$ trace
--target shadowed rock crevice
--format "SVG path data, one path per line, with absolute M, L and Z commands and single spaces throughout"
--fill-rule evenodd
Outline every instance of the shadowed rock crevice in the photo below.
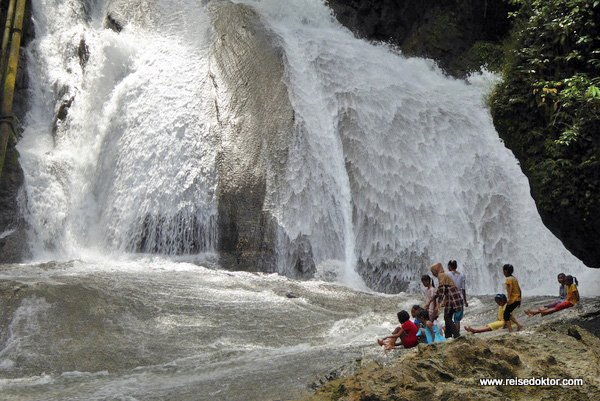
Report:
M 461 77 L 474 70 L 478 70 L 483 63 L 492 61 L 490 52 L 501 54 L 500 48 L 496 48 L 508 33 L 511 24 L 506 15 L 514 8 L 502 0 L 409 0 L 401 1 L 383 0 L 379 1 L 365 0 L 327 0 L 328 4 L 332 9 L 339 22 L 360 37 L 372 40 L 388 42 L 398 46 L 405 55 L 431 58 L 437 61 L 442 69 L 451 75 Z

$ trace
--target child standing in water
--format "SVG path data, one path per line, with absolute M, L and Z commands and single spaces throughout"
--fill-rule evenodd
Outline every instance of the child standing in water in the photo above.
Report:
M 429 315 L 429 320 L 434 321 L 437 317 L 435 313 L 436 305 L 435 299 L 436 289 L 433 283 L 432 278 L 428 275 L 423 275 L 421 279 L 423 285 L 426 289 L 426 295 L 427 301 L 424 307 L 424 309 L 428 311 Z
M 505 264 L 503 267 L 503 273 L 506 278 L 505 283 L 508 297 L 507 304 L 505 308 L 503 316 L 504 324 L 504 328 L 508 328 L 508 332 L 512 332 L 512 326 L 510 322 L 513 321 L 517 326 L 519 331 L 523 327 L 511 314 L 516 308 L 520 306 L 521 300 L 521 290 L 517 279 L 513 275 L 514 267 L 510 264 Z
M 497 330 L 504 327 L 504 313 L 507 303 L 507 298 L 505 294 L 497 294 L 495 297 L 495 301 L 498 306 L 498 312 L 497 321 L 480 328 L 472 328 L 466 325 L 464 329 L 473 334 L 489 331 Z
M 566 292 L 567 300 L 552 307 L 544 307 L 537 310 L 525 310 L 525 313 L 529 316 L 535 316 L 536 314 L 540 314 L 543 316 L 554 313 L 561 310 L 571 307 L 578 303 L 580 299 L 579 293 L 577 288 L 578 282 L 576 278 L 570 275 L 565 277 L 564 282 L 567 289 Z
M 417 334 L 418 330 L 417 326 L 410 320 L 409 312 L 403 310 L 397 313 L 398 320 L 402 324 L 393 331 L 392 335 L 377 341 L 379 345 L 384 347 L 385 350 L 393 349 L 397 346 L 402 345 L 406 348 L 410 348 L 416 346 L 418 342 Z M 400 338 L 400 342 L 396 341 Z M 386 343 L 385 340 L 389 340 Z

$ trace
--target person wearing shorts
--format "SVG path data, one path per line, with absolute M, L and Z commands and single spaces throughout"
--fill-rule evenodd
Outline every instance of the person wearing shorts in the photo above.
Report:
M 465 330 L 469 332 L 474 334 L 479 333 L 498 330 L 504 327 L 505 320 L 504 319 L 504 315 L 507 302 L 507 298 L 505 294 L 496 294 L 495 301 L 498 306 L 498 310 L 497 321 L 490 323 L 483 327 L 477 328 L 472 328 L 468 326 L 465 326 Z
M 505 282 L 507 290 L 507 304 L 504 311 L 503 318 L 505 323 L 503 327 L 508 328 L 509 332 L 512 332 L 512 326 L 511 322 L 514 322 L 520 331 L 523 327 L 512 314 L 513 311 L 520 306 L 521 300 L 521 290 L 517 279 L 513 276 L 514 268 L 511 264 L 505 264 L 503 267 L 503 273 L 506 278 Z

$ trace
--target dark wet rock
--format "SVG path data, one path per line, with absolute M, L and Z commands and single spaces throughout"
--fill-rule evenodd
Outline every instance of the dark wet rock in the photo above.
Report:
M 57 132 L 59 131 L 60 127 L 65 121 L 67 118 L 69 110 L 75 98 L 74 96 L 71 96 L 61 102 L 56 113 L 53 121 L 52 132 L 52 137 L 56 139 Z
M 34 29 L 31 18 L 31 4 L 27 2 L 24 15 L 23 30 L 15 87 L 13 107 L 14 121 L 13 125 L 16 131 L 16 137 L 9 139 L 5 160 L 0 179 L 0 262 L 18 262 L 29 256 L 27 244 L 25 223 L 21 216 L 20 207 L 20 198 L 23 181 L 23 172 L 20 165 L 18 152 L 15 148 L 16 140 L 20 134 L 20 124 L 30 106 L 28 74 L 26 72 L 26 58 L 24 48 L 34 37 Z M 9 2 L 2 2 L 2 14 L 4 15 Z
M 106 17 L 105 22 L 105 26 L 110 29 L 118 33 L 122 31 L 123 27 L 123 23 L 117 20 L 118 17 L 114 17 L 113 15 L 108 14 Z
M 405 55 L 432 58 L 448 73 L 455 76 L 463 76 L 469 71 L 478 70 L 486 58 L 485 53 L 496 47 L 496 52 L 500 55 L 499 43 L 507 36 L 510 26 L 507 14 L 512 8 L 507 1 L 499 0 L 480 1 L 474 0 L 407 0 L 403 1 L 381 0 L 327 0 L 339 22 L 360 37 L 372 40 L 389 42 L 399 47 Z
M 18 262 L 28 256 L 28 250 L 26 236 L 26 227 L 20 212 L 19 197 L 24 178 L 23 173 L 18 158 L 18 153 L 13 144 L 9 144 L 5 158 L 5 162 L 0 179 L 0 262 Z
M 398 253 L 389 249 L 383 250 L 374 250 L 366 260 L 359 256 L 357 264 L 357 271 L 361 276 L 368 287 L 381 292 L 390 293 L 396 293 L 407 291 L 409 287 L 411 277 L 416 277 L 421 275 L 421 267 L 431 265 L 431 262 L 427 254 L 421 254 L 414 251 L 405 251 Z
M 78 52 L 79 62 L 82 69 L 83 70 L 87 64 L 89 60 L 90 55 L 89 51 L 89 47 L 88 47 L 84 37 L 82 37 L 79 44 L 78 48 Z
M 291 271 L 285 272 L 288 276 L 296 278 L 309 278 L 314 276 L 316 269 L 311 243 L 307 236 L 300 235 L 290 244 L 286 247 L 288 250 L 288 258 L 286 266 L 291 267 Z

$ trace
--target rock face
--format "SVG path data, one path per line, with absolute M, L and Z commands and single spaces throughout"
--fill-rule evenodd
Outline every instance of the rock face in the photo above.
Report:
M 400 359 L 391 366 L 386 367 L 374 362 L 355 375 L 330 382 L 319 389 L 315 395 L 304 400 L 413 400 L 417 399 L 462 400 L 539 400 L 543 399 L 564 400 L 583 400 L 600 399 L 600 359 L 596 350 L 600 343 L 600 339 L 578 326 L 561 326 L 549 325 L 536 332 L 514 336 L 505 335 L 489 339 L 481 339 L 470 335 L 451 342 L 417 346 L 418 350 L 409 352 L 407 356 Z M 479 379 L 543 378 L 583 378 L 584 386 L 481 386 Z
M 276 251 L 278 226 L 269 209 L 269 195 L 281 186 L 279 181 L 287 161 L 288 146 L 294 131 L 294 114 L 283 79 L 284 70 L 283 53 L 277 45 L 275 36 L 264 28 L 255 12 L 247 6 L 224 1 L 215 1 L 209 4 L 216 38 L 212 47 L 211 76 L 216 95 L 215 110 L 219 126 L 218 131 L 221 147 L 217 163 L 219 178 L 218 191 L 219 213 L 218 222 L 219 248 L 222 266 L 230 268 L 268 272 L 276 271 L 278 263 Z M 294 272 L 285 272 L 292 276 L 306 276 L 314 273 L 310 244 L 301 239 L 293 239 L 296 244 L 296 251 L 289 256 L 297 260 L 290 263 L 293 267 Z
M 488 53 L 499 53 L 499 49 L 493 49 L 507 34 L 510 28 L 507 13 L 511 10 L 511 6 L 502 0 L 479 1 L 475 0 L 409 0 L 401 1 L 383 0 L 379 1 L 367 0 L 328 0 L 328 4 L 332 8 L 337 19 L 357 35 L 366 39 L 389 42 L 398 46 L 405 55 L 432 58 L 448 73 L 455 76 L 463 76 L 471 70 L 478 70 L 483 63 L 496 56 Z

